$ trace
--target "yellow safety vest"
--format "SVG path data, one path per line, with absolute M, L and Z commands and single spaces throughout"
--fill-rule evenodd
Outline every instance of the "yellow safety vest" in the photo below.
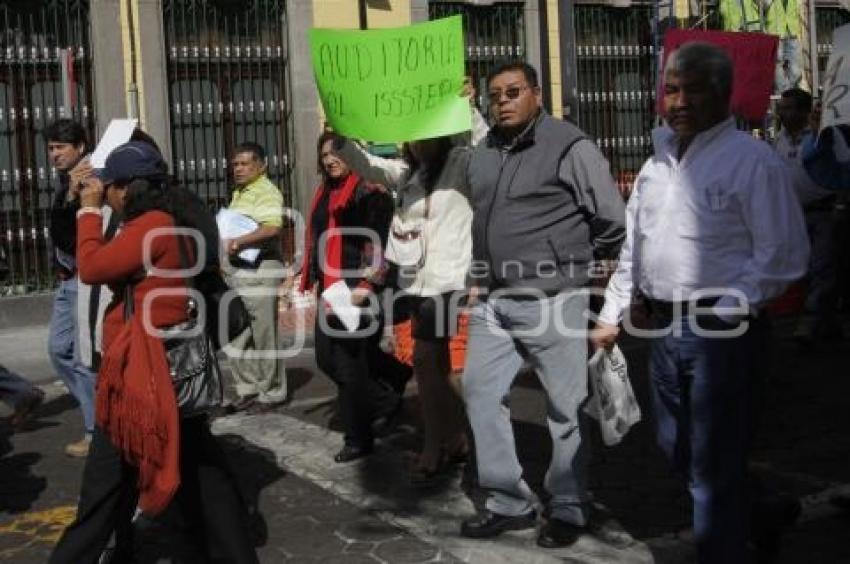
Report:
M 767 10 L 766 15 L 766 32 L 779 36 L 783 38 L 791 36 L 800 38 L 800 21 L 797 0 L 773 0 Z
M 754 0 L 720 0 L 719 9 L 722 21 L 722 28 L 727 31 L 761 31 L 761 23 L 758 7 Z

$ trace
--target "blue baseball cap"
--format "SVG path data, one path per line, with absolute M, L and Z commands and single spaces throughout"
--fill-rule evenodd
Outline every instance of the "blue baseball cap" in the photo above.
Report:
M 104 185 L 116 183 L 127 183 L 134 178 L 147 178 L 166 177 L 168 173 L 168 167 L 160 154 L 151 144 L 141 141 L 131 141 L 116 148 L 109 154 L 102 169 L 98 169 L 95 173 Z

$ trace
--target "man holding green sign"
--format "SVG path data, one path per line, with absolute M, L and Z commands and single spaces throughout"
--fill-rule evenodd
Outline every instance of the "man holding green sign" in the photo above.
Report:
M 340 135 L 377 142 L 398 142 L 438 137 L 471 129 L 470 107 L 467 99 L 459 95 L 464 79 L 464 53 L 461 17 L 455 16 L 430 22 L 401 28 L 360 31 L 317 29 L 310 30 L 311 53 L 315 78 L 328 122 Z

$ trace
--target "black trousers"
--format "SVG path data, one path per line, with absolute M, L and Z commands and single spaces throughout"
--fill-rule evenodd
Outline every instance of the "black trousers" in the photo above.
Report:
M 199 553 L 208 561 L 215 555 L 230 563 L 257 564 L 258 560 L 248 529 L 249 518 L 241 497 L 226 466 L 223 452 L 211 433 L 205 417 L 181 420 L 180 455 L 181 484 L 174 498 L 180 509 L 190 537 L 195 541 Z M 128 555 L 133 551 L 132 519 L 138 498 L 136 469 L 123 460 L 120 452 L 101 429 L 96 427 L 93 435 L 91 449 L 86 463 L 76 519 L 64 532 L 49 559 L 49 564 L 96 564 L 114 531 L 116 535 L 116 551 Z
M 371 447 L 373 441 L 372 422 L 377 418 L 392 412 L 397 407 L 402 395 L 404 384 L 409 377 L 409 369 L 379 349 L 380 330 L 375 331 L 373 335 L 346 334 L 335 318 L 330 318 L 329 326 L 336 334 L 329 335 L 319 318 L 321 311 L 317 317 L 314 336 L 316 361 L 319 368 L 337 384 L 340 415 L 344 429 L 344 438 L 347 445 L 364 448 Z

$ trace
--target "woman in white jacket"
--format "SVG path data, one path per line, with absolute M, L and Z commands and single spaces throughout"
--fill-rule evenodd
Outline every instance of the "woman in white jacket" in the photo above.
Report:
M 395 285 L 399 291 L 389 303 L 397 320 L 400 312 L 411 317 L 414 342 L 413 366 L 418 385 L 424 428 L 423 447 L 412 468 L 412 480 L 428 479 L 441 471 L 450 460 L 465 456 L 468 450 L 465 417 L 460 396 L 459 377 L 454 379 L 450 373 L 449 337 L 455 334 L 472 253 L 471 231 L 472 211 L 470 206 L 466 170 L 471 151 L 468 146 L 457 145 L 451 136 L 406 143 L 403 159 L 386 159 L 371 155 L 354 142 L 344 140 L 337 150 L 351 168 L 366 179 L 386 186 L 395 193 L 396 206 L 386 247 L 386 258 L 393 266 Z M 366 293 L 358 288 L 353 299 L 357 302 L 365 301 Z

